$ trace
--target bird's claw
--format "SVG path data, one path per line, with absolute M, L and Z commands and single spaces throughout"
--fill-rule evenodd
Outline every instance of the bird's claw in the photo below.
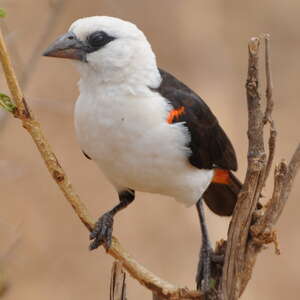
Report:
M 110 247 L 112 242 L 113 218 L 113 215 L 109 212 L 107 212 L 100 217 L 96 223 L 94 228 L 92 232 L 90 234 L 90 240 L 94 240 L 90 243 L 89 250 L 93 250 L 97 248 L 102 245 L 104 246 L 107 251 Z
M 204 247 L 201 250 L 201 257 L 198 268 L 196 277 L 197 289 L 201 289 L 203 292 L 207 292 L 210 288 L 211 270 L 213 262 L 215 264 L 223 264 L 224 259 L 224 255 L 222 255 L 214 253 L 213 249 Z
M 201 254 L 196 277 L 197 289 L 201 289 L 203 292 L 207 292 L 209 289 L 209 281 L 211 274 L 211 257 L 212 249 L 208 249 L 204 247 L 202 247 L 201 252 Z
M 224 261 L 224 254 L 216 254 L 212 249 L 211 252 L 211 262 L 218 264 L 219 264 L 223 265 Z

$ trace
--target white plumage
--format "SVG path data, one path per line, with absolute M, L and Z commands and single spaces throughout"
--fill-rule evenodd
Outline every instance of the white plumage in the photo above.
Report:
M 135 25 L 115 18 L 107 17 L 91 17 L 78 20 L 72 24 L 70 29 L 79 39 L 83 40 L 95 30 L 104 31 L 117 38 L 99 50 L 87 55 L 87 63 L 77 62 L 81 77 L 79 84 L 80 94 L 75 106 L 75 125 L 78 138 L 83 151 L 95 161 L 111 183 L 120 191 L 129 188 L 140 191 L 167 195 L 172 197 L 188 206 L 195 204 L 211 182 L 213 175 L 213 170 L 201 170 L 192 166 L 188 160 L 189 150 L 186 146 L 190 137 L 186 127 L 182 123 L 168 124 L 167 119 L 168 114 L 172 108 L 165 98 L 151 89 L 159 86 L 161 79 L 151 47 L 144 35 Z

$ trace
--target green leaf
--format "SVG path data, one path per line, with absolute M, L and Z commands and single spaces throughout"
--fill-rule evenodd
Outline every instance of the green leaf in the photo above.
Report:
M 5 110 L 9 112 L 13 112 L 16 108 L 15 104 L 12 101 L 9 96 L 6 95 L 2 93 L 0 93 L 0 107 L 1 107 Z
M 6 15 L 6 11 L 4 9 L 0 8 L 0 18 L 4 18 Z

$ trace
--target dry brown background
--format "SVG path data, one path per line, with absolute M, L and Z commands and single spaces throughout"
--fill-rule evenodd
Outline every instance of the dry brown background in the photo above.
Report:
M 181 0 L 118 0 L 94 1 L 66 0 L 59 19 L 53 26 L 51 35 L 44 39 L 44 48 L 60 34 L 66 31 L 70 23 L 80 17 L 94 15 L 109 15 L 123 18 L 134 22 L 146 33 L 157 55 L 159 65 L 176 75 L 202 96 L 208 103 L 231 138 L 237 152 L 240 167 L 238 174 L 242 179 L 245 172 L 247 143 L 246 132 L 247 121 L 244 86 L 247 62 L 247 41 L 251 36 L 266 32 L 272 34 L 272 56 L 274 76 L 276 106 L 274 115 L 279 132 L 279 144 L 276 157 L 277 162 L 282 157 L 289 158 L 299 140 L 299 110 L 300 38 L 299 23 L 300 1 L 263 0 L 259 1 Z M 0 251 L 1 265 L 5 270 L 11 287 L 3 298 L 7 300 L 28 299 L 58 300 L 108 299 L 110 270 L 112 259 L 101 249 L 92 253 L 88 251 L 88 238 L 87 231 L 75 215 L 50 177 L 28 135 L 20 126 L 19 121 L 8 118 L 6 126 L 1 128 L 0 157 Z M 69 61 L 44 58 L 37 52 L 37 67 L 32 70 L 26 90 L 27 99 L 42 125 L 54 149 L 80 195 L 95 218 L 117 203 L 117 195 L 94 164 L 84 158 L 76 141 L 73 125 L 73 105 L 78 93 L 76 85 L 78 75 L 73 65 Z M 161 196 L 138 193 L 136 201 L 116 218 L 114 233 L 136 258 L 165 279 L 183 285 L 193 286 L 200 239 L 199 227 L 195 208 L 187 209 L 172 200 Z M 282 254 L 276 257 L 272 245 L 260 256 L 251 283 L 242 299 L 281 299 L 287 296 L 291 299 L 299 299 L 300 289 L 300 238 L 299 233 L 300 215 L 298 198 L 300 193 L 298 177 L 289 202 L 277 227 Z M 4 24 L 10 47 L 18 64 L 19 73 L 25 68 L 33 50 L 43 34 L 51 12 L 51 1 L 17 0 L 0 1 L 0 5 L 8 11 Z M 209 215 L 209 227 L 213 241 L 226 236 L 228 220 Z M 129 277 L 128 284 L 128 299 L 150 299 L 150 293 Z M 1 91 L 6 91 L 6 86 L 1 81 Z

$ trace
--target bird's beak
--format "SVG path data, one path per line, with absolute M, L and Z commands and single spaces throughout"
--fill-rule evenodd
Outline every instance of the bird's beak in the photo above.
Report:
M 73 59 L 75 60 L 86 61 L 86 53 L 84 43 L 79 40 L 74 33 L 70 32 L 67 33 L 61 36 L 51 44 L 48 48 L 43 54 L 43 56 L 44 56 Z

